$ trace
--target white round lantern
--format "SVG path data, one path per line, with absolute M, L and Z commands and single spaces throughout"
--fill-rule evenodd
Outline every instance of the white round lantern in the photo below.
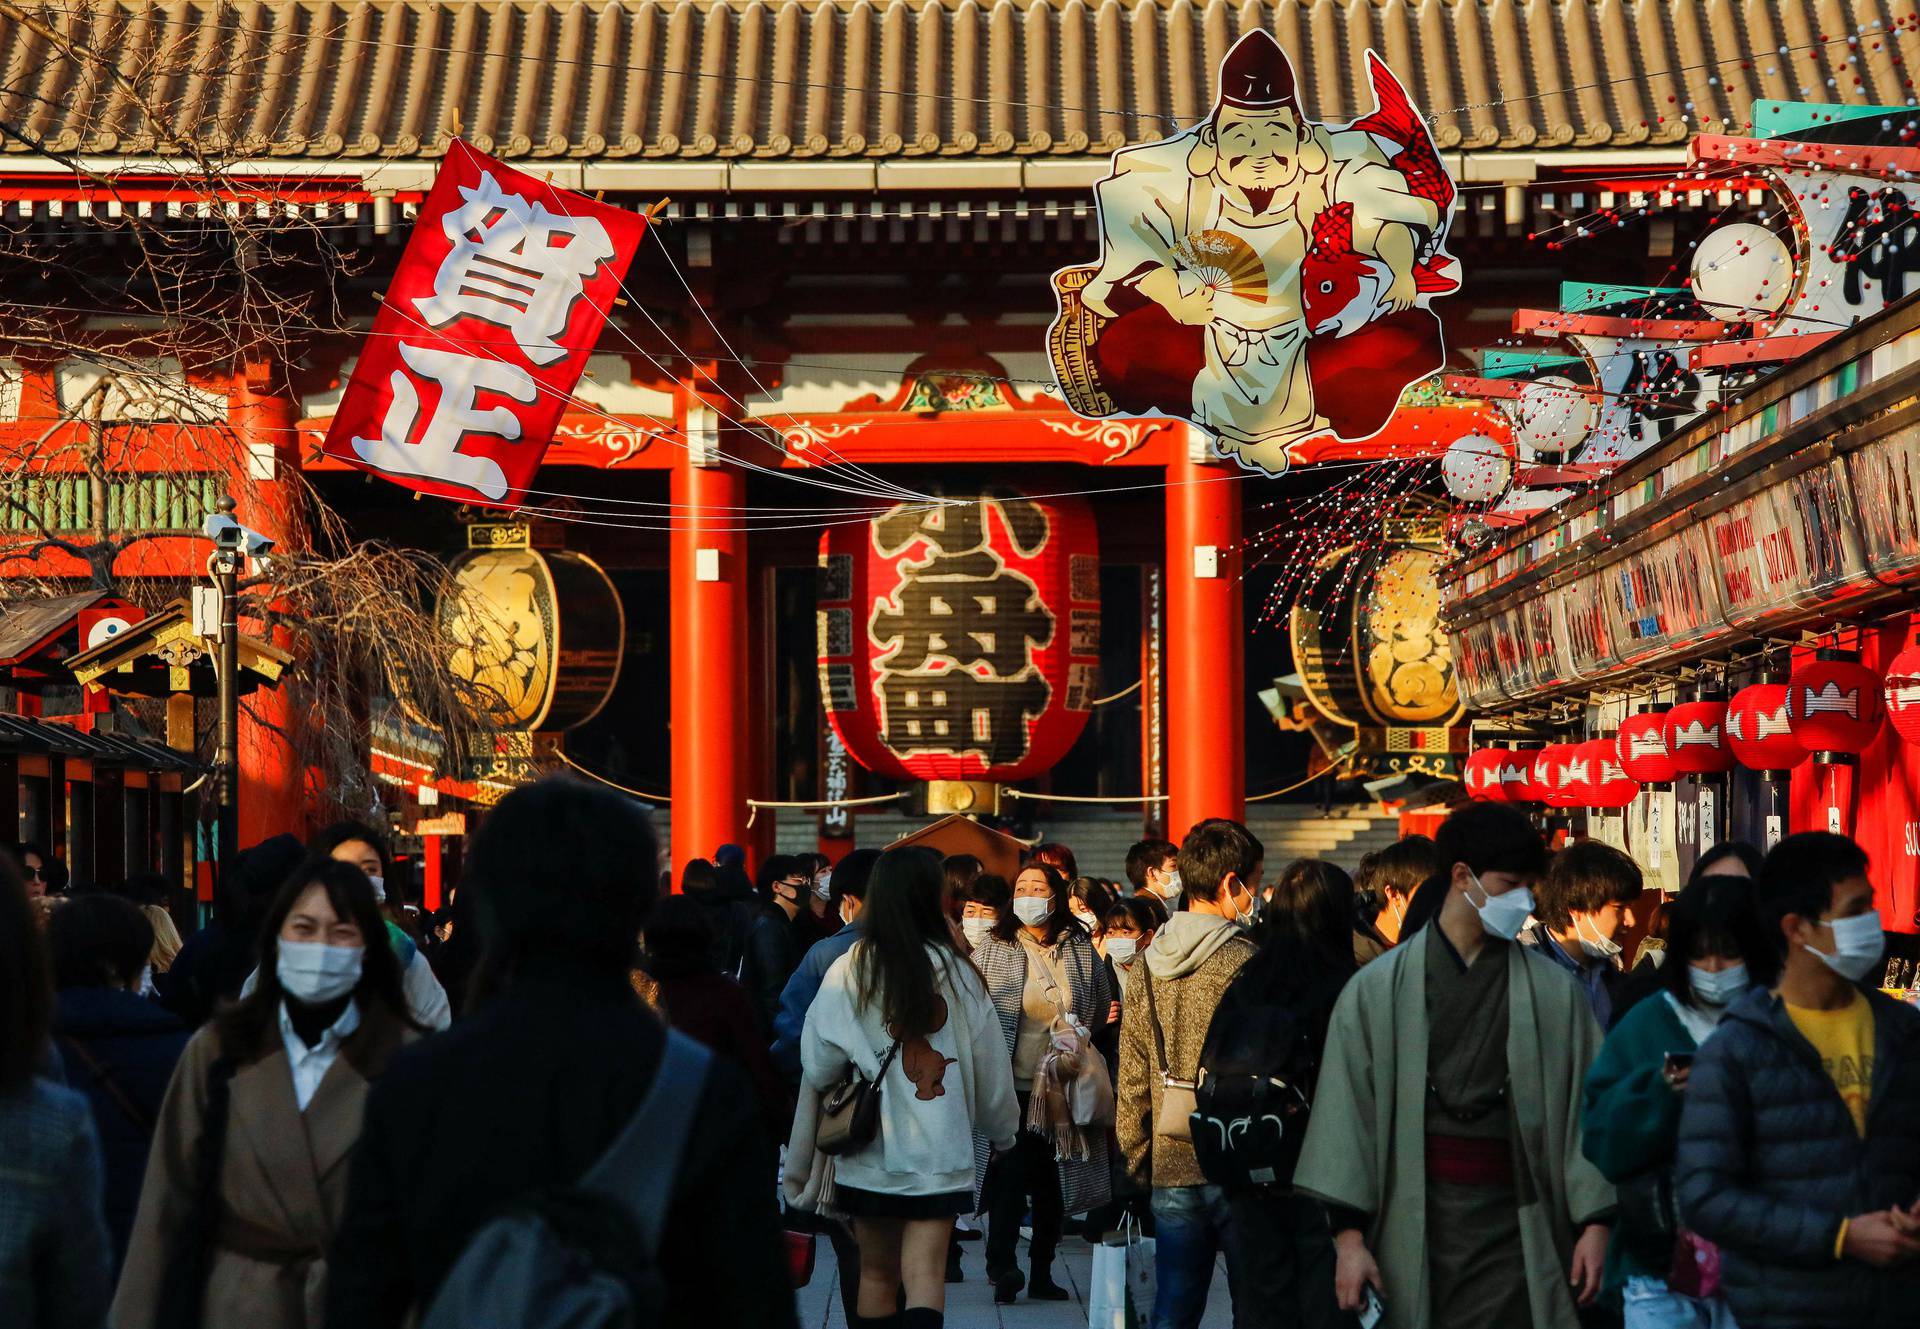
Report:
M 1507 405 L 1514 424 L 1514 438 L 1522 456 L 1528 460 L 1559 459 L 1583 442 L 1594 427 L 1597 413 L 1593 402 L 1584 391 L 1566 377 L 1548 376 L 1528 383 L 1521 389 L 1519 397 Z
M 1717 227 L 1700 240 L 1693 257 L 1690 284 L 1696 300 L 1708 313 L 1726 320 L 1745 321 L 1776 314 L 1786 307 L 1794 286 L 1794 260 L 1788 245 L 1776 234 L 1765 226 L 1743 222 Z
M 1467 434 L 1455 440 L 1441 457 L 1441 472 L 1448 492 L 1463 503 L 1479 504 L 1492 501 L 1506 489 L 1512 474 L 1512 462 L 1506 450 L 1496 440 L 1480 434 Z

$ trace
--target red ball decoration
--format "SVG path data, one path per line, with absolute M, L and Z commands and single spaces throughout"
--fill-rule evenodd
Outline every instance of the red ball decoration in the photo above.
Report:
M 1627 775 L 1619 760 L 1617 744 L 1615 739 L 1596 739 L 1579 746 L 1582 755 L 1591 765 L 1591 774 L 1587 789 L 1587 806 L 1599 809 L 1627 808 L 1639 791 L 1639 783 Z
M 1909 645 L 1891 661 L 1883 687 L 1883 696 L 1889 721 L 1906 742 L 1920 744 L 1920 641 Z
M 1463 765 L 1462 781 L 1470 795 L 1475 798 L 1495 802 L 1505 801 L 1505 791 L 1501 781 L 1500 767 L 1508 754 L 1502 748 L 1483 748 L 1472 753 Z
M 1665 711 L 1648 711 L 1629 717 L 1623 721 L 1616 739 L 1619 764 L 1626 776 L 1643 784 L 1662 784 L 1671 782 L 1677 773 L 1667 747 L 1665 731 Z
M 1794 738 L 1787 707 L 1789 685 L 1781 683 L 1763 683 L 1747 687 L 1736 693 L 1729 704 L 1725 730 L 1729 746 L 1737 760 L 1744 766 L 1758 771 L 1786 771 L 1806 760 L 1808 751 Z
M 1788 713 L 1793 737 L 1810 752 L 1829 754 L 1857 754 L 1871 744 L 1878 733 L 1884 709 L 1880 677 L 1849 652 L 1822 650 L 1816 658 L 1793 669 L 1788 689 Z
M 1677 773 L 1693 775 L 1722 773 L 1732 769 L 1735 762 L 1725 734 L 1727 703 L 1723 700 L 1702 700 L 1677 705 L 1666 712 L 1665 737 L 1670 758 Z

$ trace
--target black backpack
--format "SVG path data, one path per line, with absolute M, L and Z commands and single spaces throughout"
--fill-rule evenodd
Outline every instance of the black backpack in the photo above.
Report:
M 1270 946 L 1243 967 L 1224 994 L 1211 1023 L 1202 1051 L 1190 1127 L 1197 1162 L 1208 1183 L 1226 1186 L 1291 1185 L 1310 1117 L 1312 1090 L 1331 997 L 1299 982 L 1298 969 Z

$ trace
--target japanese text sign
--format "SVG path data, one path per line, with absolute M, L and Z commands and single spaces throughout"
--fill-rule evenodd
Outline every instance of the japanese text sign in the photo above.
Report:
M 324 452 L 425 493 L 504 508 L 521 503 L 593 349 L 646 223 L 642 217 L 539 182 L 455 140 L 431 189 L 327 436 Z

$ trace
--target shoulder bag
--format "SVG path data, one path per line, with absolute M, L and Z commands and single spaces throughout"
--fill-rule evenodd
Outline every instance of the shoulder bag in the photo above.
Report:
M 846 1076 L 823 1096 L 815 1144 L 817 1151 L 828 1156 L 840 1156 L 864 1148 L 878 1136 L 880 1123 L 881 1083 L 901 1044 L 897 1038 L 882 1060 L 874 1079 L 867 1080 L 855 1066 L 850 1065 Z
M 1192 1138 L 1190 1118 L 1197 1108 L 1195 1081 L 1174 1078 L 1170 1072 L 1163 1031 L 1158 1015 L 1154 994 L 1155 984 L 1150 974 L 1142 974 L 1140 981 L 1145 990 L 1150 1022 L 1156 1048 L 1157 1068 L 1162 1088 L 1159 1105 L 1154 1115 L 1153 1133 L 1157 1137 L 1189 1143 Z

